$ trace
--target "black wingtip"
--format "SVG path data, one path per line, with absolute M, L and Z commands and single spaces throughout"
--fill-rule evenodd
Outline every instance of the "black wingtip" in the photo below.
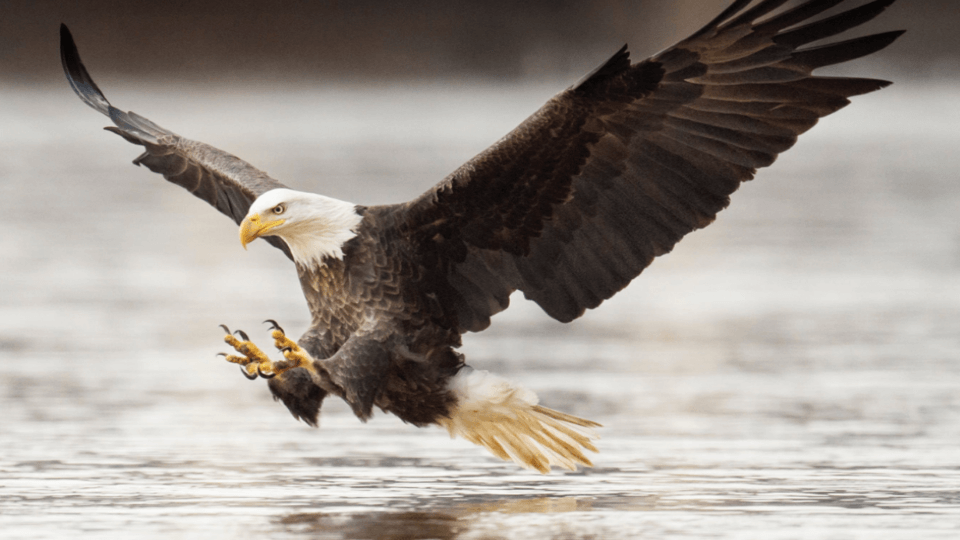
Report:
M 74 92 L 89 106 L 105 115 L 110 116 L 111 105 L 89 75 L 81 60 L 77 47 L 71 33 L 66 25 L 61 22 L 60 29 L 60 56 L 65 75 Z

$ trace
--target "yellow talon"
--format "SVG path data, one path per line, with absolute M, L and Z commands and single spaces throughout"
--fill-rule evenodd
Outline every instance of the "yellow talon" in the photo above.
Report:
M 289 339 L 282 331 L 278 330 L 274 330 L 270 333 L 274 340 L 275 347 L 279 350 L 290 349 L 299 349 L 297 343 Z
M 252 360 L 244 356 L 228 355 L 224 355 L 225 360 L 231 363 L 235 363 L 240 365 L 244 367 L 252 363 Z
M 254 380 L 258 377 L 257 376 L 256 374 L 251 374 L 247 368 L 248 367 L 242 366 L 240 367 L 241 371 L 245 378 L 249 380 Z
M 224 341 L 243 356 L 222 354 L 228 362 L 239 364 L 246 378 L 254 379 L 258 376 L 268 379 L 281 375 L 288 370 L 300 367 L 314 371 L 312 358 L 293 341 L 286 337 L 282 329 L 273 321 L 268 321 L 273 323 L 274 328 L 271 334 L 276 348 L 282 352 L 284 359 L 274 362 L 253 343 L 243 331 L 234 332 L 243 339 L 238 339 L 226 326 L 221 325 L 225 332 Z

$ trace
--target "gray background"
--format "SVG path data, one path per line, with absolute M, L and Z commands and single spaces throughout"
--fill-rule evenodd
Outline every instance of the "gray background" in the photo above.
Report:
M 426 0 L 403 2 L 365 0 L 314 2 L 237 0 L 201 2 L 173 1 L 169 2 L 6 0 L 0 4 L 0 72 L 8 79 L 49 82 L 56 77 L 56 31 L 61 21 L 72 28 L 82 49 L 102 74 L 117 73 L 140 76 L 164 76 L 175 73 L 178 80 L 227 76 L 242 84 L 267 84 L 271 79 L 322 78 L 387 80 L 471 75 L 506 78 L 578 75 L 628 42 L 636 59 L 646 57 L 699 27 L 730 3 L 726 0 L 669 0 L 514 1 Z M 960 7 L 951 0 L 900 0 L 870 28 L 880 30 L 907 28 L 912 31 L 881 57 L 899 71 L 920 77 L 941 77 L 956 71 L 955 58 L 960 49 L 956 28 Z

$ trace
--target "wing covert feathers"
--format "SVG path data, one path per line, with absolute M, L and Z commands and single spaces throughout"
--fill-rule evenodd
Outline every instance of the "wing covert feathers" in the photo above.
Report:
M 90 76 L 81 60 L 72 35 L 65 25 L 60 25 L 61 59 L 66 77 L 71 87 L 84 103 L 110 118 L 115 125 L 105 129 L 121 136 L 127 141 L 144 147 L 146 151 L 134 160 L 134 164 L 146 166 L 150 170 L 161 174 L 169 181 L 186 189 L 238 223 L 245 217 L 251 203 L 262 193 L 285 186 L 254 167 L 233 155 L 202 143 L 186 139 L 133 112 L 124 112 L 112 106 Z M 271 236 L 264 239 L 290 256 L 289 248 L 277 237 Z
M 443 267 L 447 280 L 437 296 L 457 312 L 461 331 L 482 331 L 492 315 L 507 307 L 511 291 L 519 290 L 559 321 L 573 320 L 622 289 L 657 256 L 669 252 L 683 236 L 712 222 L 742 182 L 752 179 L 758 168 L 769 166 L 820 118 L 847 106 L 850 97 L 877 90 L 890 84 L 882 80 L 813 76 L 812 70 L 870 55 L 892 43 L 903 32 L 887 32 L 821 45 L 813 44 L 872 20 L 895 0 L 877 0 L 820 20 L 811 19 L 844 0 L 810 0 L 783 10 L 786 0 L 738 1 L 693 35 L 647 60 L 632 65 L 625 47 L 573 87 L 554 97 L 515 130 L 451 174 L 435 188 L 396 210 L 405 213 L 409 236 L 428 262 Z

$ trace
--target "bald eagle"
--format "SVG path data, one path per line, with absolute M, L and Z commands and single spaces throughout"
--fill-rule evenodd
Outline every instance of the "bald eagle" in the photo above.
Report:
M 826 18 L 815 17 L 845 0 L 811 0 L 781 10 L 788 0 L 737 0 L 693 35 L 647 60 L 632 64 L 626 46 L 592 72 L 548 102 L 515 129 L 416 199 L 394 205 L 364 206 L 291 189 L 233 155 L 180 136 L 136 114 L 115 109 L 87 73 L 68 28 L 61 26 L 61 58 L 68 81 L 83 102 L 112 119 L 111 131 L 146 150 L 134 160 L 204 200 L 239 224 L 242 245 L 261 237 L 284 252 L 295 265 L 312 318 L 308 331 L 294 343 L 273 320 L 271 337 L 282 358 L 273 361 L 241 331 L 224 337 L 237 354 L 224 355 L 250 379 L 265 378 L 272 393 L 296 417 L 315 427 L 321 403 L 330 393 L 346 401 L 360 420 L 367 421 L 376 407 L 416 426 L 439 425 L 502 458 L 539 471 L 591 465 L 584 450 L 596 451 L 594 422 L 542 407 L 533 392 L 495 375 L 469 367 L 458 350 L 462 333 L 482 331 L 518 289 L 557 321 L 570 322 L 614 295 L 686 234 L 710 224 L 740 184 L 771 163 L 821 118 L 846 106 L 850 97 L 878 90 L 891 83 L 875 79 L 813 76 L 814 69 L 862 57 L 892 44 L 901 30 L 815 46 L 807 45 L 848 30 L 874 18 L 895 0 L 877 0 Z

